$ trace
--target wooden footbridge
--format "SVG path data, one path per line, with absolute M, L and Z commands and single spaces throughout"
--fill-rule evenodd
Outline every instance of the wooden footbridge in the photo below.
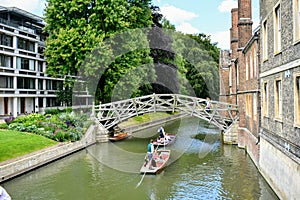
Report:
M 155 94 L 151 95 L 145 96 L 124 100 L 103 104 L 93 106 L 93 113 L 96 118 L 103 127 L 108 130 L 110 128 L 132 117 L 146 113 L 157 112 L 176 112 L 185 113 L 188 115 L 197 117 L 206 121 L 220 128 L 221 130 L 226 131 L 233 122 L 237 120 L 237 106 L 229 104 L 216 101 L 211 101 L 211 110 L 207 111 L 205 108 L 205 104 L 206 100 L 200 98 L 177 94 Z

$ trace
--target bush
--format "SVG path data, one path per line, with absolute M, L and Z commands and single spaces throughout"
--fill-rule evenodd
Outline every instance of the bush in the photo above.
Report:
M 88 126 L 92 124 L 92 121 L 88 120 L 88 116 L 84 114 L 79 114 L 72 112 L 63 112 L 65 113 L 53 114 L 48 113 L 44 115 L 35 113 L 24 116 L 20 116 L 16 118 L 12 118 L 8 119 L 8 123 L 0 124 L 0 128 L 8 129 L 12 130 L 21 131 L 31 132 L 54 140 L 62 142 L 69 141 L 76 141 L 81 139 Z M 51 109 L 54 111 L 59 109 Z M 52 112 L 50 113 L 54 113 L 57 111 Z
M 60 113 L 61 111 L 58 109 L 49 109 L 45 110 L 45 112 L 46 116 L 48 114 L 52 115 L 56 115 Z
M 8 124 L 6 123 L 1 123 L 0 125 L 0 129 L 8 129 Z
M 26 131 L 26 128 L 23 124 L 19 123 L 11 123 L 8 127 L 9 130 L 22 131 Z
M 14 121 L 15 118 L 12 116 L 8 116 L 10 117 L 6 117 L 4 120 L 6 123 L 7 124 L 9 125 L 12 121 Z

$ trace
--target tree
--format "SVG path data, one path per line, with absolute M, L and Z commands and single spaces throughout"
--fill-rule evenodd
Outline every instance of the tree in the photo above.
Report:
M 198 97 L 204 98 L 208 96 L 212 98 L 217 98 L 219 90 L 219 83 L 218 62 L 216 58 L 219 58 L 219 53 L 218 48 L 215 47 L 215 44 L 211 44 L 210 38 L 203 34 L 195 35 L 185 34 L 176 34 L 174 40 L 173 47 L 179 55 L 176 55 L 175 60 L 179 70 L 178 71 L 180 75 L 180 90 L 189 95 L 194 95 L 190 93 L 192 88 L 193 93 Z
M 91 76 L 91 79 L 98 77 L 93 73 L 105 66 L 94 65 L 95 64 L 108 64 L 107 69 L 101 78 L 98 84 L 101 90 L 98 89 L 97 98 L 102 101 L 109 101 L 114 87 L 125 74 L 134 67 L 138 67 L 146 62 L 152 62 L 146 51 L 131 52 L 125 55 L 120 57 L 113 63 L 99 61 L 97 62 L 90 57 L 92 52 L 98 51 L 102 51 L 102 56 L 108 59 L 113 56 L 112 49 L 116 49 L 113 43 L 103 45 L 104 50 L 97 48 L 107 39 L 121 32 L 129 29 L 149 27 L 152 23 L 151 17 L 150 0 L 71 0 L 67 1 L 59 0 L 47 0 L 47 5 L 45 15 L 45 19 L 46 23 L 45 30 L 49 35 L 46 41 L 46 48 L 45 53 L 47 61 L 47 73 L 53 76 L 66 75 L 76 75 L 81 72 L 86 76 Z M 156 75 L 150 70 L 144 69 L 140 71 L 141 77 L 150 75 L 152 79 Z M 144 93 L 140 90 L 144 87 L 140 87 L 132 95 L 136 95 Z M 93 65 L 87 62 L 85 60 L 93 61 Z M 84 64 L 85 69 L 81 70 Z M 148 86 L 143 88 L 149 88 Z

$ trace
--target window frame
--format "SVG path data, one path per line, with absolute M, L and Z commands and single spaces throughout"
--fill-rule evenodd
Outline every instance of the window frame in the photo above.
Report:
M 294 82 L 294 125 L 295 127 L 299 127 L 300 129 L 300 72 L 296 73 L 295 72 L 293 80 Z M 298 85 L 297 82 L 297 78 L 299 78 Z
M 263 91 L 263 101 L 262 105 L 263 107 L 262 111 L 262 115 L 268 117 L 269 115 L 269 83 L 268 81 L 264 81 L 262 84 L 264 85 L 262 85 Z
M 296 43 L 300 42 L 300 0 L 293 0 L 293 25 L 294 31 L 293 29 L 294 37 L 294 39 L 293 37 L 295 43 Z
M 283 104 L 282 106 L 283 101 L 282 96 L 283 98 L 282 91 L 282 87 L 283 89 L 282 82 L 282 78 L 280 77 L 281 78 L 276 78 L 274 81 L 274 102 L 275 106 L 274 104 L 275 112 L 274 111 L 275 115 L 275 119 L 280 120 L 281 120 L 283 116 L 282 117 L 283 111 Z M 280 83 L 280 87 L 278 87 L 278 83 Z
M 263 50 L 263 61 L 269 60 L 268 59 L 268 27 L 267 20 L 265 20 L 262 22 L 263 28 L 262 42 L 263 44 L 262 43 Z
M 252 98 L 253 96 L 253 102 L 252 100 L 253 104 L 253 120 L 256 121 L 257 121 L 257 113 L 258 115 L 257 109 L 258 101 L 257 97 L 258 97 L 257 93 L 253 93 Z
M 276 4 L 273 11 L 274 15 L 273 19 L 274 21 L 274 50 L 274 54 L 277 54 L 281 52 L 281 20 L 281 7 L 279 2 L 278 4 Z
M 245 59 L 246 65 L 246 80 L 249 80 L 249 61 L 248 56 L 247 54 Z

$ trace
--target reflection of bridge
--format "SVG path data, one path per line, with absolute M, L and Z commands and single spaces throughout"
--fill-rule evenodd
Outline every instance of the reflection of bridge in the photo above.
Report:
M 154 94 L 152 95 L 144 96 L 110 103 L 97 105 L 93 107 L 93 113 L 95 113 L 98 121 L 102 124 L 104 128 L 108 129 L 127 119 L 141 114 L 153 112 L 178 112 L 185 113 L 189 115 L 197 117 L 206 121 L 218 127 L 222 130 L 226 131 L 229 127 L 237 118 L 237 106 L 225 103 L 215 101 L 211 101 L 211 109 L 209 113 L 205 109 L 205 99 L 177 94 Z

